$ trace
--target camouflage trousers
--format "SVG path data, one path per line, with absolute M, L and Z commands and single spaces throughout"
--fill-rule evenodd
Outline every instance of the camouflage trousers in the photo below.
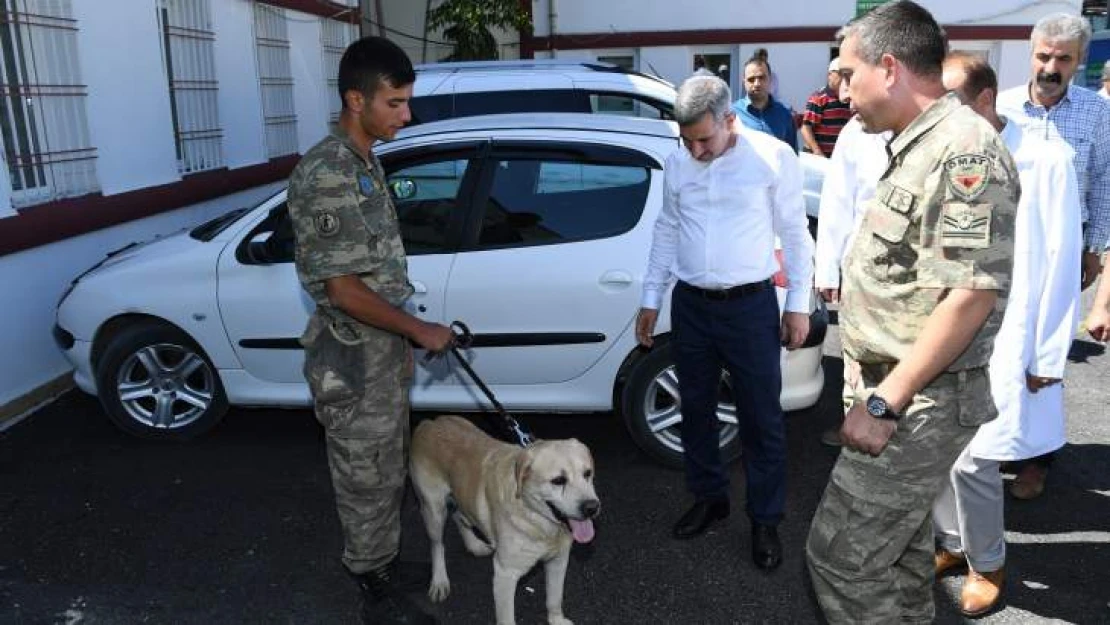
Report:
M 355 575 L 375 569 L 389 562 L 400 550 L 400 511 L 407 470 L 407 455 L 409 440 L 409 397 L 413 368 L 411 347 L 403 337 L 382 332 L 363 343 L 352 344 L 339 338 L 329 329 L 323 329 L 306 351 L 305 374 L 313 394 L 316 417 L 325 430 L 328 460 L 338 513 L 344 537 L 343 563 Z
M 883 452 L 877 458 L 845 448 L 841 452 L 812 523 L 806 546 L 808 567 L 819 604 L 829 624 L 931 623 L 936 615 L 932 595 L 934 572 L 933 504 L 952 465 L 982 423 L 994 418 L 996 411 L 990 395 L 987 368 L 942 374 L 913 398 Z M 845 357 L 845 406 L 868 397 L 891 368 L 884 365 L 861 365 Z

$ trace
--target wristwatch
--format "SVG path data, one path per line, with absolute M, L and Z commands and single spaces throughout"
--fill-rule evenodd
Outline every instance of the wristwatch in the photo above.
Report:
M 876 394 L 872 394 L 865 402 L 865 408 L 868 414 L 873 417 L 879 419 L 883 419 L 896 421 L 900 419 L 900 415 L 891 408 L 886 400 Z

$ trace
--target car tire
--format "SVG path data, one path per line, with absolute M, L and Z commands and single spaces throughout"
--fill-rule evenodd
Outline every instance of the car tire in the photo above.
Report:
M 630 373 L 621 395 L 621 413 L 626 426 L 635 444 L 650 457 L 664 465 L 678 470 L 684 467 L 680 430 L 681 416 L 677 380 L 671 352 L 667 345 L 659 345 L 638 361 Z M 720 432 L 722 460 L 726 463 L 737 461 L 742 451 L 735 416 L 735 407 L 731 401 L 718 401 L 718 415 L 722 420 Z M 722 372 L 722 400 L 731 393 L 727 374 Z
M 181 441 L 192 439 L 212 429 L 228 411 L 228 400 L 215 367 L 195 342 L 183 332 L 165 323 L 146 321 L 128 326 L 110 338 L 98 362 L 96 372 L 99 398 L 110 420 L 127 433 L 146 439 Z

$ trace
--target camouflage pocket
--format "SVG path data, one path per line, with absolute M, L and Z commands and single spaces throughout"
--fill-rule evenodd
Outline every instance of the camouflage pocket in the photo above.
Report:
M 360 346 L 344 344 L 330 332 L 322 332 L 311 349 L 306 350 L 305 375 L 317 407 L 324 406 L 345 406 L 354 403 L 360 396 L 362 386 L 361 382 L 366 367 L 364 351 Z
M 990 391 L 989 378 L 986 367 L 961 372 L 966 378 L 960 382 L 958 401 L 959 406 L 958 417 L 958 423 L 965 427 L 977 427 L 993 420 L 998 414 L 997 409 Z

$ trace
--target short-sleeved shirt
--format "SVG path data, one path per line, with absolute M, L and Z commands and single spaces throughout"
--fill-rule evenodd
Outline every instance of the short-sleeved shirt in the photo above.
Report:
M 849 103 L 840 100 L 838 94 L 826 87 L 811 95 L 807 101 L 806 108 L 803 118 L 803 124 L 812 128 L 814 134 L 819 147 L 826 157 L 831 156 L 840 132 L 851 118 L 853 114 Z
M 921 333 L 928 318 L 950 289 L 988 289 L 1000 292 L 995 307 L 966 350 L 947 368 L 953 372 L 987 365 L 1000 323 L 1013 267 L 1015 217 L 1020 193 L 1018 172 L 1010 154 L 995 129 L 968 107 L 960 104 L 955 94 L 948 94 L 929 107 L 889 143 L 890 164 L 879 181 L 843 268 L 841 323 L 843 347 L 847 355 L 861 363 L 892 363 L 904 359 Z
M 796 152 L 798 152 L 797 131 L 791 110 L 770 96 L 766 108 L 758 109 L 753 105 L 748 97 L 741 98 L 733 103 L 732 108 L 744 126 L 776 137 L 787 144 Z
M 291 174 L 288 192 L 288 207 L 296 238 L 296 267 L 300 282 L 316 304 L 316 309 L 301 340 L 307 348 L 321 329 L 330 327 L 337 337 L 354 345 L 382 333 L 352 318 L 329 301 L 326 290 L 326 280 L 354 274 L 370 289 L 395 306 L 400 306 L 414 292 L 407 278 L 407 263 L 396 212 L 387 188 L 384 171 L 374 154 L 362 155 L 341 129 L 337 128 L 305 154 Z

